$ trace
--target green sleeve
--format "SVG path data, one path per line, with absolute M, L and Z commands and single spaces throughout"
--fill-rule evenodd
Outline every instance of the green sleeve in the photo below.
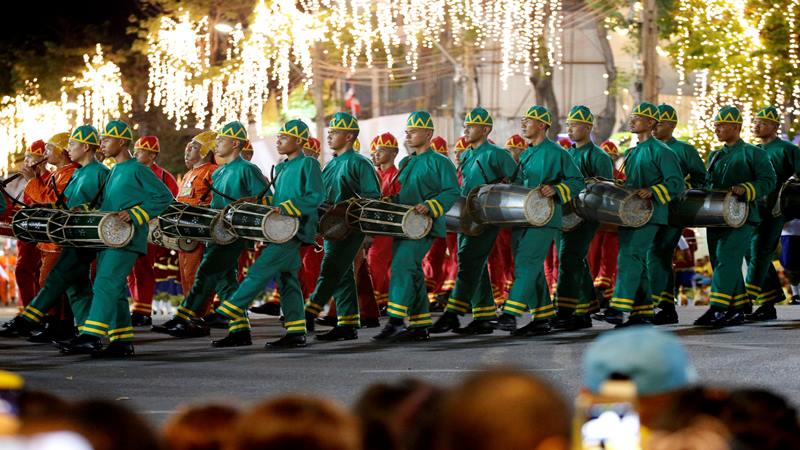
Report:
M 359 158 L 356 169 L 358 180 L 356 180 L 359 184 L 359 189 L 361 196 L 365 198 L 376 199 L 381 197 L 380 183 L 376 172 L 373 166 L 368 161 Z
M 769 195 L 775 187 L 777 182 L 777 178 L 776 173 L 766 153 L 763 149 L 753 146 L 752 171 L 755 177 L 753 181 L 742 183 L 740 186 L 744 187 L 746 191 L 746 200 L 749 202 L 755 201 Z
M 452 162 L 442 156 L 435 168 L 435 173 L 428 174 L 431 177 L 437 179 L 439 188 L 438 194 L 431 198 L 425 201 L 431 212 L 431 216 L 435 219 L 444 215 L 455 203 L 458 199 L 460 195 L 456 170 Z
M 591 160 L 590 165 L 595 176 L 610 180 L 613 179 L 613 162 L 610 156 L 604 153 L 606 152 L 601 153 L 596 151 L 590 153 Z
M 800 147 L 792 144 L 787 145 L 786 152 L 786 158 L 791 168 L 792 175 L 797 177 L 800 172 Z
M 139 185 L 140 193 L 142 197 L 142 202 L 128 210 L 134 224 L 140 226 L 147 224 L 151 219 L 156 217 L 160 214 L 171 204 L 174 199 L 168 188 L 152 171 L 149 167 L 143 166 L 136 172 L 136 180 Z
M 502 175 L 501 177 L 509 181 L 513 174 L 516 167 L 516 162 L 508 151 L 504 149 L 500 149 L 502 150 L 494 153 L 495 157 L 496 172 Z
M 706 168 L 697 150 L 694 146 L 685 143 L 684 148 L 685 159 L 688 169 L 687 175 L 689 179 L 689 182 L 692 187 L 698 187 L 703 186 L 706 176 Z
M 661 183 L 649 187 L 654 192 L 654 197 L 660 204 L 666 204 L 684 191 L 685 187 L 683 175 L 678 158 L 670 149 L 665 146 L 664 150 L 660 149 L 654 150 L 657 164 L 661 171 Z
M 308 216 L 317 211 L 317 209 L 324 200 L 322 175 L 320 165 L 308 157 L 303 163 L 297 182 L 301 184 L 298 195 L 287 199 L 279 204 L 279 206 L 284 214 L 288 216 L 301 217 Z
M 567 203 L 584 188 L 584 181 L 582 173 L 572 157 L 566 151 L 562 152 L 560 165 L 562 174 L 561 181 L 553 186 L 562 204 Z

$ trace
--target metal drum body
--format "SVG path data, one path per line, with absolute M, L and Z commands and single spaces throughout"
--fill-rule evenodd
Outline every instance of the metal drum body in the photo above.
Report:
M 640 227 L 648 223 L 653 213 L 653 207 L 652 200 L 639 198 L 632 189 L 619 186 L 610 181 L 587 181 L 586 188 L 579 193 L 574 204 L 575 210 L 582 218 L 602 223 L 628 227 Z
M 222 211 L 200 206 L 194 206 L 179 202 L 173 202 L 158 218 L 160 231 L 167 237 L 189 239 L 202 242 L 211 242 L 224 245 L 234 242 L 237 238 L 236 234 L 231 230 L 222 218 Z
M 737 228 L 746 223 L 749 215 L 749 204 L 740 200 L 734 195 L 727 191 L 717 191 L 690 189 L 670 203 L 669 214 L 669 225 L 676 227 L 726 227 Z
M 45 208 L 24 208 L 17 212 L 12 220 L 12 228 L 16 237 L 21 240 L 28 242 L 49 242 L 64 247 L 95 248 L 123 248 L 132 240 L 134 233 L 133 225 L 118 218 L 115 213 L 103 212 L 76 212 Z
M 149 225 L 148 242 L 165 248 L 171 250 L 187 252 L 192 252 L 197 248 L 200 243 L 201 242 L 185 238 L 178 238 L 165 235 L 160 227 L 160 223 L 157 218 L 150 220 Z
M 784 183 L 780 190 L 777 202 L 781 212 L 787 221 L 800 218 L 800 182 L 791 180 Z
M 225 220 L 239 237 L 252 240 L 275 243 L 284 243 L 292 239 L 297 233 L 299 229 L 299 222 L 297 218 L 283 215 L 277 212 L 270 206 L 246 202 L 237 202 L 227 206 L 224 213 Z
M 485 225 L 478 224 L 471 216 L 467 207 L 467 202 L 465 198 L 460 197 L 453 206 L 445 215 L 446 228 L 448 232 L 460 233 L 469 236 L 478 236 L 486 229 Z
M 342 240 L 348 237 L 352 231 L 348 221 L 347 212 L 350 202 L 346 201 L 333 205 L 327 203 L 321 204 L 318 210 L 319 214 L 318 232 L 324 239 L 335 241 Z
M 562 206 L 562 223 L 561 230 L 567 232 L 571 231 L 576 228 L 582 223 L 584 219 L 576 212 L 574 200 L 567 203 Z
M 429 233 L 434 222 L 429 216 L 416 213 L 411 206 L 404 205 L 369 199 L 360 199 L 351 202 L 347 210 L 347 215 L 350 226 L 366 234 L 375 235 L 395 236 L 410 239 L 421 239 Z
M 501 226 L 544 226 L 550 221 L 554 213 L 554 203 L 552 198 L 545 197 L 540 194 L 539 188 L 530 188 L 522 186 L 505 184 L 493 184 L 476 187 L 468 194 L 466 203 L 470 214 L 477 223 Z

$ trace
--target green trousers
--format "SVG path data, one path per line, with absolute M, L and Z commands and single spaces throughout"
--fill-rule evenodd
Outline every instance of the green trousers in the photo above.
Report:
M 179 307 L 175 316 L 188 320 L 198 315 L 206 300 L 216 291 L 220 299 L 230 298 L 238 287 L 238 261 L 240 254 L 248 247 L 248 241 L 240 239 L 230 244 L 222 245 L 211 243 L 207 244 L 204 250 L 203 256 L 196 273 L 195 281 Z
M 458 268 L 454 288 L 448 302 L 447 311 L 459 313 L 465 313 L 471 308 L 472 315 L 474 320 L 491 320 L 496 318 L 496 306 L 488 270 L 488 259 L 499 231 L 499 227 L 489 226 L 480 236 L 474 236 L 458 235 Z
M 711 306 L 723 309 L 743 309 L 748 305 L 749 301 L 745 288 L 742 272 L 742 263 L 756 226 L 750 224 L 746 224 L 739 228 L 707 228 L 707 238 L 711 264 L 713 271 L 710 299 Z
M 127 277 L 140 254 L 126 249 L 107 248 L 99 252 L 97 258 L 97 265 L 93 288 L 93 295 L 88 317 L 85 321 L 83 327 L 79 329 L 82 334 L 88 334 L 101 337 L 107 335 L 110 341 L 130 341 L 134 337 L 127 291 Z
M 40 323 L 48 311 L 57 304 L 62 294 L 66 294 L 75 319 L 76 326 L 82 327 L 88 315 L 92 296 L 92 286 L 90 276 L 91 264 L 95 259 L 97 254 L 96 250 L 64 247 L 40 290 L 29 305 L 21 312 L 22 317 L 34 323 Z
M 332 296 L 335 300 L 338 325 L 360 326 L 360 316 L 358 302 L 358 293 L 355 280 L 353 262 L 364 241 L 364 234 L 354 231 L 345 239 L 338 241 L 324 240 L 324 254 L 321 264 L 319 277 L 314 291 L 310 296 L 305 308 L 306 311 L 316 316 L 320 313 Z
M 432 244 L 433 238 L 428 236 L 418 240 L 403 239 L 395 238 L 393 244 L 393 253 L 390 272 L 391 276 L 390 280 L 387 312 L 391 318 L 409 318 L 409 327 L 413 328 L 424 327 L 430 327 L 432 323 L 424 275 L 422 267 L 422 261 Z
M 648 275 L 646 267 L 647 255 L 656 235 L 664 225 L 648 224 L 638 228 L 619 227 L 619 242 L 618 271 L 616 284 L 610 304 L 611 308 L 636 315 L 650 316 L 654 315 L 652 299 L 650 295 Z
M 504 307 L 504 313 L 519 316 L 530 311 L 532 321 L 550 319 L 556 314 L 544 277 L 544 263 L 550 248 L 551 243 L 557 236 L 559 231 L 555 228 L 545 227 L 515 228 L 512 233 L 512 246 L 514 254 L 515 270 L 515 279 Z
M 654 240 L 647 253 L 647 270 L 649 285 L 649 292 L 654 304 L 664 307 L 675 304 L 673 261 L 673 255 L 682 235 L 682 228 L 663 226 L 657 232 Z
M 777 248 L 785 221 L 783 217 L 773 217 L 770 210 L 761 210 L 762 221 L 755 229 L 745 256 L 748 266 L 745 283 L 745 287 L 750 299 L 757 304 L 775 304 L 786 299 L 777 273 L 772 262 L 774 254 Z
M 245 331 L 249 331 L 250 327 L 247 309 L 254 299 L 263 292 L 271 280 L 276 279 L 278 283 L 281 307 L 285 317 L 284 326 L 289 334 L 306 334 L 303 298 L 297 274 L 301 266 L 300 249 L 300 241 L 295 238 L 285 243 L 279 244 L 268 244 L 251 266 L 246 276 L 237 289 L 230 297 L 220 297 L 222 301 L 216 312 L 229 318 L 229 332 L 233 333 Z
M 591 221 L 583 221 L 574 229 L 568 232 L 562 232 L 558 241 L 558 278 L 556 294 L 556 304 L 559 315 L 584 315 L 588 314 L 591 302 L 595 297 L 593 281 L 587 260 L 588 251 L 599 224 Z

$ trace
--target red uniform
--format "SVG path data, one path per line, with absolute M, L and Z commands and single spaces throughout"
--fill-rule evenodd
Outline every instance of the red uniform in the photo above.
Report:
M 503 228 L 499 232 L 488 260 L 488 268 L 494 296 L 496 304 L 502 305 L 507 298 L 509 290 L 514 280 L 514 271 L 513 252 L 511 246 L 511 228 Z
M 367 263 L 375 298 L 378 305 L 382 306 L 388 303 L 388 291 L 390 276 L 390 269 L 392 258 L 392 252 L 393 238 L 388 236 L 373 236 L 372 243 L 367 253 Z M 381 188 L 382 196 L 387 197 L 395 195 L 399 191 L 400 185 L 396 179 L 398 172 L 398 168 L 393 165 L 386 170 L 378 169 L 378 173 L 381 181 Z
M 557 284 L 558 276 L 558 249 L 556 244 L 552 241 L 545 263 L 545 276 L 548 289 L 551 295 L 554 293 Z
M 157 259 L 167 257 L 169 252 L 165 249 L 149 243 L 147 254 L 141 256 L 137 259 L 133 269 L 128 276 L 128 285 L 133 301 L 133 312 L 145 315 L 152 315 L 152 304 L 155 287 L 155 274 L 154 267 Z M 156 176 L 163 181 L 173 195 L 174 196 L 178 195 L 179 189 L 175 177 L 170 173 L 153 162 L 151 168 Z
M 618 234 L 615 226 L 601 224 L 596 233 L 591 243 L 587 259 L 594 282 L 595 289 L 601 293 L 606 304 L 610 301 L 616 281 L 619 246 Z M 609 141 L 601 143 L 601 147 L 613 157 L 617 154 L 616 145 Z M 615 179 L 624 180 L 625 176 L 615 167 L 612 172 Z
M 38 292 L 40 288 L 41 258 L 41 252 L 37 244 L 17 240 L 17 246 L 18 252 L 16 265 L 14 270 L 18 288 L 20 301 L 23 307 L 28 305 Z M 51 175 L 49 171 L 29 180 L 23 192 L 23 202 L 28 205 L 49 203 L 48 184 Z

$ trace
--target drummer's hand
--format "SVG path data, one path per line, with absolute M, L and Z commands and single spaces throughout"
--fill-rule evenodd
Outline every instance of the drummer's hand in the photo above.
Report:
M 34 169 L 27 165 L 23 165 L 20 169 L 20 171 L 25 179 L 29 180 L 35 177 L 35 174 Z
M 730 188 L 730 192 L 739 197 L 743 197 L 746 193 L 746 189 L 742 186 L 733 186 Z
M 283 213 L 280 207 L 273 207 L 272 210 L 277 213 L 279 214 L 283 214 Z
M 540 189 L 540 193 L 545 197 L 550 198 L 548 197 L 553 197 L 555 194 L 555 190 L 552 186 L 548 185 L 543 185 Z
M 653 191 L 647 188 L 640 188 L 635 191 L 635 193 L 639 198 L 646 199 L 652 198 L 653 194 Z
M 428 215 L 430 212 L 430 210 L 426 205 L 422 204 L 417 204 L 414 208 L 415 212 L 419 213 L 417 214 Z
M 131 222 L 131 218 L 130 214 L 126 211 L 121 211 L 117 213 L 116 212 L 117 217 L 124 222 L 129 223 Z

